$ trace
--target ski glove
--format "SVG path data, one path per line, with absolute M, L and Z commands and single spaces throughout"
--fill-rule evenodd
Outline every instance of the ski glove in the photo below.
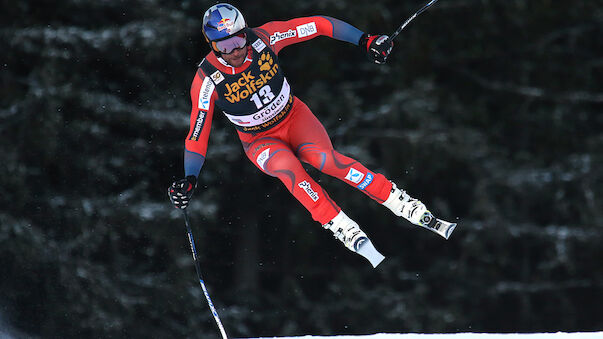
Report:
M 175 208 L 184 209 L 187 207 L 194 192 L 197 184 L 197 180 L 195 176 L 191 175 L 183 179 L 178 180 L 173 182 L 171 186 L 168 189 L 168 195 L 171 201 Z
M 393 41 L 389 40 L 387 35 L 371 35 L 366 33 L 362 35 L 359 41 L 359 45 L 366 52 L 369 59 L 377 64 L 381 64 L 385 63 L 393 47 Z

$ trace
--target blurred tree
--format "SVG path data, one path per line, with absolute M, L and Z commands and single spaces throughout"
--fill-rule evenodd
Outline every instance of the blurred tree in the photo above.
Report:
M 214 121 L 208 157 L 190 212 L 206 282 L 228 332 L 235 337 L 254 336 L 390 332 L 521 331 L 566 331 L 602 329 L 596 311 L 603 302 L 603 253 L 600 249 L 603 233 L 603 133 L 603 61 L 603 1 L 442 0 L 414 21 L 397 39 L 393 54 L 385 66 L 372 65 L 355 46 L 321 37 L 282 51 L 281 64 L 296 91 L 324 123 L 338 149 L 387 174 L 444 216 L 459 218 L 460 226 L 447 243 L 426 231 L 411 227 L 351 188 L 308 169 L 367 232 L 388 258 L 376 271 L 332 240 L 274 178 L 265 177 L 245 158 L 232 127 L 218 115 Z M 201 13 L 213 3 L 185 1 L 106 1 L 94 3 L 69 0 L 9 3 L 0 14 L 0 132 L 0 182 L 2 189 L 0 216 L 0 312 L 16 328 L 37 337 L 79 338 L 84 337 L 216 337 L 217 331 L 197 283 L 181 215 L 169 205 L 164 189 L 182 172 L 182 147 L 190 109 L 189 88 L 197 63 L 209 51 L 200 32 Z M 423 4 L 419 2 L 330 0 L 295 2 L 261 1 L 232 3 L 244 12 L 250 25 L 314 14 L 332 15 L 371 33 L 389 33 Z

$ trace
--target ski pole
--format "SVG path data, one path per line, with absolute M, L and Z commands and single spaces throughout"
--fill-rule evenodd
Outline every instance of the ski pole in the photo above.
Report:
M 186 210 L 183 210 L 184 217 L 190 245 L 195 266 L 201 287 L 206 298 L 207 302 L 222 336 L 223 339 L 228 339 L 227 335 L 218 315 L 217 311 L 212 302 L 207 289 L 204 282 L 201 272 L 195 244 L 192 232 L 189 221 L 188 215 Z
M 416 17 L 436 2 L 438 1 L 436 0 L 431 0 L 424 6 L 416 12 L 403 23 L 398 28 L 388 39 L 388 42 L 393 41 L 400 32 Z

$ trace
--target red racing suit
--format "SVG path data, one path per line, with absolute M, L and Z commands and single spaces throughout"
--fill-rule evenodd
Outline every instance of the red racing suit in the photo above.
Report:
M 313 219 L 324 225 L 336 216 L 341 210 L 322 187 L 307 174 L 301 162 L 308 163 L 322 172 L 335 177 L 358 189 L 379 203 L 385 201 L 389 195 L 392 185 L 384 176 L 369 170 L 357 161 L 334 150 L 330 139 L 323 126 L 304 103 L 294 95 L 281 69 L 277 56 L 282 48 L 320 36 L 326 36 L 358 45 L 363 32 L 340 20 L 323 16 L 314 16 L 270 23 L 247 30 L 248 52 L 244 65 L 234 68 L 211 51 L 201 62 L 192 84 L 190 93 L 192 105 L 189 133 L 186 138 L 184 159 L 185 175 L 198 175 L 205 159 L 214 111 L 219 108 L 234 125 L 248 157 L 263 173 L 279 178 L 296 199 L 311 213 Z

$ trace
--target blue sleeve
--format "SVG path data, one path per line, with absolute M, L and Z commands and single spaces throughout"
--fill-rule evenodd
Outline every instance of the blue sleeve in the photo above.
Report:
M 206 158 L 200 154 L 193 152 L 189 151 L 185 149 L 184 154 L 184 163 L 185 177 L 190 175 L 198 176 Z
M 333 29 L 333 38 L 339 40 L 348 42 L 357 45 L 359 44 L 359 41 L 364 32 L 349 24 L 345 22 L 338 19 L 326 16 L 321 16 L 331 22 Z

